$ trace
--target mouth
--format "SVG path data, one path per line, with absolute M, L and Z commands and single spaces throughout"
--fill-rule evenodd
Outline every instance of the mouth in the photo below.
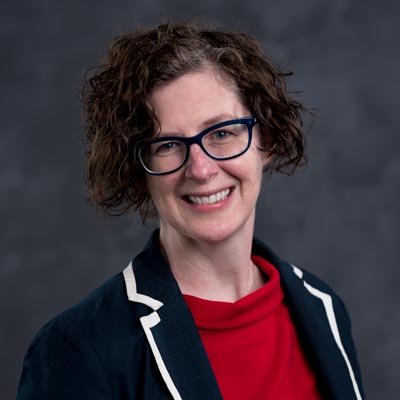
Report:
M 185 198 L 189 203 L 194 204 L 200 205 L 205 204 L 213 204 L 224 200 L 229 196 L 231 192 L 231 188 L 228 188 L 228 189 L 217 192 L 212 194 L 208 196 L 196 196 L 192 195 L 188 196 L 185 196 Z

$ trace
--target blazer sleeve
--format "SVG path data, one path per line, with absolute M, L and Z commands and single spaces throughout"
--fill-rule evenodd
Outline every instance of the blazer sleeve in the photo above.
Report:
M 96 352 L 83 332 L 77 327 L 59 317 L 51 321 L 40 330 L 29 347 L 24 361 L 22 373 L 17 394 L 17 400 L 72 400 L 88 399 L 105 400 L 113 399 L 109 383 L 105 372 Z

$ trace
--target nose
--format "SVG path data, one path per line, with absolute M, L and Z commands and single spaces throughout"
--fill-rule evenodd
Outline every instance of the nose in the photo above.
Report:
M 191 179 L 202 181 L 208 180 L 213 176 L 217 174 L 219 168 L 216 161 L 207 156 L 203 151 L 198 144 L 192 144 L 189 149 L 189 157 L 187 162 L 185 166 L 185 177 Z

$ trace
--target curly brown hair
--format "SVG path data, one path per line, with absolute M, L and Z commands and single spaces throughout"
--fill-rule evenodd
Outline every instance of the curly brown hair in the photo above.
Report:
M 292 174 L 297 167 L 306 163 L 305 152 L 305 137 L 303 129 L 302 114 L 306 110 L 302 104 L 289 97 L 284 80 L 288 74 L 279 70 L 266 58 L 258 41 L 245 33 L 202 28 L 193 23 L 179 24 L 166 23 L 150 30 L 139 30 L 117 37 L 110 46 L 107 59 L 104 64 L 89 71 L 82 92 L 84 115 L 84 126 L 88 145 L 86 153 L 86 179 L 89 200 L 110 215 L 119 215 L 131 209 L 139 210 L 143 221 L 154 211 L 146 183 L 145 173 L 137 158 L 135 148 L 154 135 L 159 124 L 149 99 L 154 89 L 186 73 L 199 70 L 211 65 L 220 75 L 235 83 L 242 101 L 258 119 L 261 135 L 262 149 L 273 157 L 267 169 Z

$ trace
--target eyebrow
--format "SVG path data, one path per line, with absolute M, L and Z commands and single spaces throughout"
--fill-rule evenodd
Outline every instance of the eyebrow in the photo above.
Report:
M 238 117 L 232 114 L 226 113 L 221 113 L 204 121 L 200 126 L 202 127 L 201 130 L 203 130 L 209 127 L 224 121 L 233 120 L 238 118 Z
M 202 122 L 198 131 L 195 135 L 212 126 L 222 122 L 236 119 L 240 117 L 238 117 L 232 114 L 228 113 L 223 113 L 216 115 Z M 158 137 L 167 137 L 173 135 L 177 135 L 172 130 L 171 133 L 161 132 L 160 131 Z

